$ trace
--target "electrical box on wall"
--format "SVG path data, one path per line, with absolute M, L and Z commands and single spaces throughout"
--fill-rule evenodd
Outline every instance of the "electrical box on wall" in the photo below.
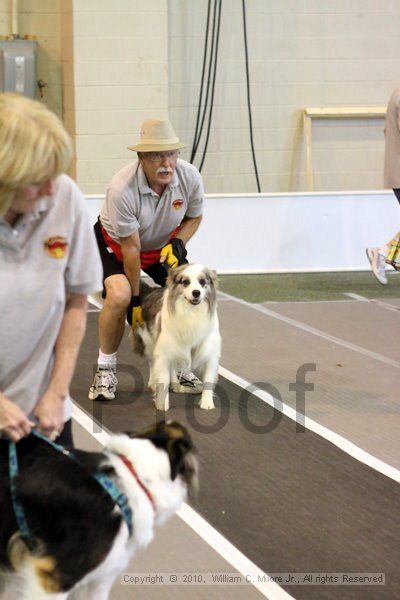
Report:
M 37 42 L 32 40 L 13 39 L 9 40 L 0 41 L 0 91 L 5 92 L 17 92 L 35 99 L 37 89 L 36 80 L 36 68 Z

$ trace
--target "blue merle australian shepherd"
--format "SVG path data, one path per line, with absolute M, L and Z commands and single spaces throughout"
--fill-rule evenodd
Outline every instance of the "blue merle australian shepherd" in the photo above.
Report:
M 134 350 L 147 357 L 150 367 L 149 386 L 153 392 L 157 409 L 165 411 L 169 409 L 169 390 L 181 392 L 178 372 L 184 370 L 195 371 L 203 381 L 199 407 L 208 410 L 214 408 L 213 392 L 218 376 L 218 368 L 221 349 L 221 342 L 216 302 L 216 273 L 200 264 L 189 264 L 170 270 L 166 287 L 144 292 L 142 301 L 144 325 L 134 331 Z

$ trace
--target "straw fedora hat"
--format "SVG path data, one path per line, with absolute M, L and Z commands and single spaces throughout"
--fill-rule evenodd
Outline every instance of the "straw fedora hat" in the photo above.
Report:
M 147 152 L 177 150 L 185 147 L 188 145 L 181 142 L 177 136 L 169 120 L 164 118 L 165 119 L 149 119 L 143 122 L 140 133 L 140 140 L 136 145 L 128 147 L 129 150 L 141 152 Z

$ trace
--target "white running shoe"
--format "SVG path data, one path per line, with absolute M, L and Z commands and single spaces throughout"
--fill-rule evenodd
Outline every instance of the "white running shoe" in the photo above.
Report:
M 387 285 L 386 268 L 386 257 L 380 253 L 378 248 L 367 248 L 366 253 L 369 261 L 371 265 L 372 271 L 377 280 L 383 285 Z
M 89 389 L 88 398 L 91 400 L 95 400 L 98 398 L 102 399 L 111 400 L 115 398 L 116 388 L 118 381 L 114 371 L 111 369 L 107 369 L 99 368 L 95 374 L 93 382 Z
M 198 394 L 203 391 L 203 383 L 198 379 L 194 373 L 187 369 L 184 369 L 177 372 L 178 382 L 171 382 L 170 386 L 170 390 L 175 393 Z

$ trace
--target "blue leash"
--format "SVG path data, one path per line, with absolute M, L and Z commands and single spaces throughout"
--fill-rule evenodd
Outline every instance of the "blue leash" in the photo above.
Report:
M 19 470 L 18 460 L 16 446 L 15 442 L 9 442 L 9 465 L 11 498 L 16 519 L 21 536 L 25 541 L 30 549 L 32 550 L 36 544 L 34 539 L 30 532 L 26 519 L 24 510 L 22 504 L 17 500 L 16 483 L 16 477 L 18 476 Z
M 36 541 L 30 531 L 26 518 L 24 509 L 18 498 L 16 487 L 16 481 L 19 471 L 19 466 L 17 452 L 17 446 L 15 442 L 9 441 L 9 469 L 11 497 L 15 516 L 21 536 L 27 544 L 30 549 L 34 548 Z M 132 511 L 128 502 L 127 496 L 121 492 L 112 480 L 101 471 L 92 475 L 99 484 L 106 492 L 120 509 L 129 531 L 129 536 L 133 534 Z M 73 453 L 62 446 L 53 442 L 49 439 L 35 430 L 32 430 L 32 434 L 44 441 L 57 451 L 65 455 L 74 460 L 79 464 L 79 462 Z

